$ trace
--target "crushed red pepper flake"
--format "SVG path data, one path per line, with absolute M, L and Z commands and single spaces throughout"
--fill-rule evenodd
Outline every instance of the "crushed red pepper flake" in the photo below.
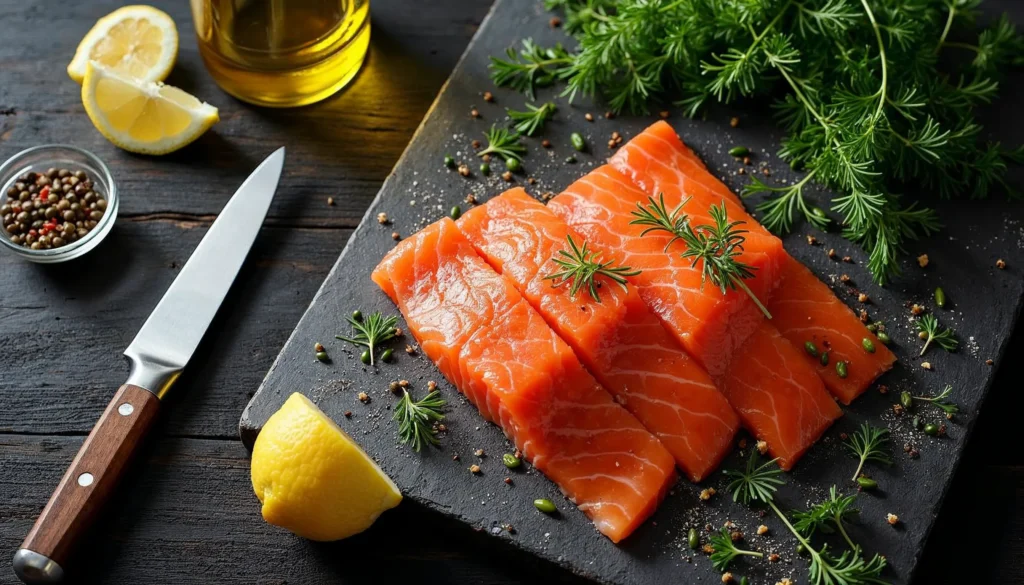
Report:
M 878 392 L 883 395 L 888 393 L 889 390 L 887 385 L 881 383 L 878 387 Z
M 479 149 L 482 145 L 481 141 L 479 140 L 474 139 L 471 144 L 474 149 Z
M 561 18 L 554 16 L 549 20 L 549 24 L 551 28 L 557 28 L 561 26 L 562 22 Z

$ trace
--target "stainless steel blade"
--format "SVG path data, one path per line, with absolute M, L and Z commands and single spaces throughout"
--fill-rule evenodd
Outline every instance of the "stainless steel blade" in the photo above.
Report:
M 285 151 L 282 147 L 266 158 L 233 195 L 125 352 L 132 362 L 132 373 L 127 382 L 144 388 L 162 397 L 192 356 L 231 286 L 261 227 L 277 187 L 282 170 Z

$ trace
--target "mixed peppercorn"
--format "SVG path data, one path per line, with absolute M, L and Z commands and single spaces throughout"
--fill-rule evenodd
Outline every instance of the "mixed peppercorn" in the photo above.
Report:
M 84 237 L 95 227 L 105 214 L 108 204 L 106 198 L 95 190 L 92 181 L 84 170 L 73 171 L 63 168 L 50 168 L 45 173 L 29 172 L 22 175 L 6 190 L 7 200 L 0 208 L 4 231 L 12 243 L 35 250 L 59 248 L 70 244 Z

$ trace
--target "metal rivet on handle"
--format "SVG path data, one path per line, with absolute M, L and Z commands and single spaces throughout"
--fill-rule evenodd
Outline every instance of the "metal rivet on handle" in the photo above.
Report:
M 90 473 L 83 473 L 79 476 L 77 481 L 79 485 L 83 487 L 87 487 L 91 485 L 94 480 L 94 476 Z
M 135 408 L 129 403 L 122 403 L 118 408 L 118 413 L 123 416 L 128 416 L 132 414 Z

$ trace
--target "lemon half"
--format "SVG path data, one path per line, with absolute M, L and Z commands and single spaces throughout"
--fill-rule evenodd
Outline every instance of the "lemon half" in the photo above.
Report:
M 146 81 L 161 81 L 167 77 L 175 63 L 178 47 L 178 34 L 175 24 L 169 15 L 151 6 L 135 5 L 123 7 L 100 19 L 81 41 L 71 62 L 67 68 L 69 76 L 79 84 L 83 82 L 90 61 L 95 61 L 112 70 Z
M 89 62 L 82 88 L 82 100 L 87 113 L 96 128 L 112 143 L 128 151 L 146 154 L 165 154 L 176 150 L 192 142 L 219 120 L 218 109 L 201 101 L 180 89 L 157 82 L 142 81 L 106 68 L 95 62 Z
M 302 537 L 319 541 L 338 540 L 364 531 L 385 511 L 398 505 L 402 497 L 396 485 L 348 435 L 302 394 L 294 393 L 268 420 L 258 436 L 252 452 L 251 471 L 253 489 L 262 504 L 262 515 L 268 523 L 285 528 Z

